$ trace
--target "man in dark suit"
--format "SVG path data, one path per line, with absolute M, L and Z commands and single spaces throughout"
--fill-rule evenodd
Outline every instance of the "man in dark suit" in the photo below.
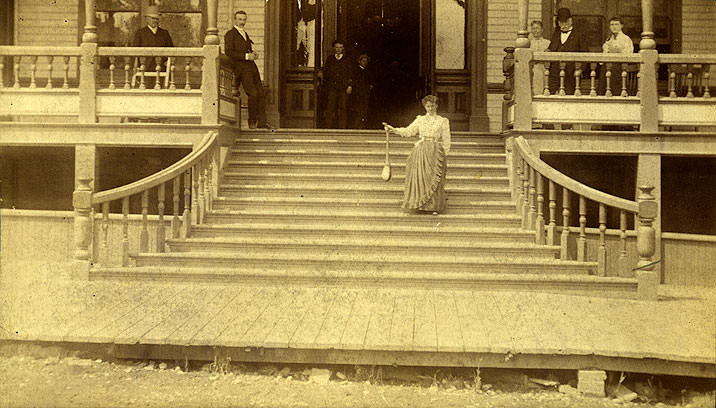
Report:
M 132 46 L 137 47 L 173 47 L 173 41 L 168 31 L 159 26 L 160 13 L 157 6 L 148 6 L 146 10 L 145 15 L 147 25 L 138 30 L 135 34 Z M 140 57 L 141 64 L 145 65 L 145 72 L 155 72 L 158 60 L 161 72 L 165 69 L 166 58 L 157 57 L 157 59 L 144 57 Z
M 374 87 L 374 80 L 372 71 L 368 67 L 371 58 L 366 54 L 361 54 L 358 59 L 358 63 L 354 70 L 353 81 L 353 91 L 351 95 L 350 111 L 351 113 L 351 127 L 358 129 L 366 129 L 368 122 L 368 118 L 369 104 L 372 91 Z
M 322 71 L 319 72 L 319 77 L 323 80 L 327 95 L 326 100 L 325 127 L 330 128 L 346 128 L 347 124 L 348 108 L 348 97 L 352 92 L 352 71 L 355 63 L 345 56 L 343 42 L 339 40 L 334 40 L 332 44 L 335 53 L 327 58 Z
M 553 52 L 585 52 L 588 50 L 586 42 L 581 32 L 575 28 L 571 13 L 568 8 L 560 8 L 557 13 L 556 21 L 558 26 L 555 30 L 552 36 L 550 45 L 548 49 Z M 558 93 L 560 88 L 560 62 L 553 62 L 550 67 L 549 78 L 549 87 L 552 94 Z M 574 95 L 575 87 L 575 80 L 574 75 L 575 67 L 575 63 L 567 63 L 565 69 L 564 88 L 567 95 Z
M 245 11 L 240 10 L 235 12 L 234 17 L 234 27 L 225 34 L 225 54 L 232 59 L 234 66 L 234 72 L 239 82 L 243 87 L 248 97 L 248 123 L 250 128 L 268 128 L 269 126 L 266 121 L 264 91 L 260 75 L 255 60 L 259 57 L 258 53 L 253 50 L 253 42 L 244 30 L 247 19 L 247 15 Z
M 157 6 L 148 6 L 145 14 L 147 25 L 140 29 L 135 33 L 134 40 L 132 45 L 136 47 L 173 47 L 173 42 L 169 32 L 158 25 L 159 23 L 160 14 Z

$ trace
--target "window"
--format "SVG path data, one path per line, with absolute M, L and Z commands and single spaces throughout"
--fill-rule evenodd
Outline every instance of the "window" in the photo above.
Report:
M 465 56 L 466 44 L 465 30 L 466 24 L 466 5 L 464 0 L 436 0 L 435 3 L 435 47 L 436 69 L 464 69 L 466 60 Z

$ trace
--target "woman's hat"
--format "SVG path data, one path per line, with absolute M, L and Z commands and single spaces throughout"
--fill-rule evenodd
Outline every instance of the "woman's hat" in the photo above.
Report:
M 145 13 L 143 14 L 148 17 L 152 17 L 159 18 L 160 16 L 159 10 L 157 6 L 153 5 L 152 6 L 148 6 Z
M 561 21 L 563 22 L 567 20 L 572 17 L 570 10 L 567 8 L 559 8 L 557 12 L 557 22 Z

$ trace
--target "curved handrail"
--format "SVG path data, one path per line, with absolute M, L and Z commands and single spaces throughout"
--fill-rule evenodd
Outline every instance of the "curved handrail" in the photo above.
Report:
M 188 155 L 167 168 L 159 172 L 129 184 L 105 191 L 94 193 L 92 197 L 92 204 L 96 205 L 116 200 L 139 193 L 159 185 L 175 178 L 183 173 L 201 159 L 203 155 L 213 147 L 217 140 L 217 132 L 211 131 L 201 139 L 197 149 L 193 151 Z
M 546 178 L 567 189 L 594 202 L 633 213 L 638 213 L 638 203 L 635 201 L 628 200 L 605 193 L 583 184 L 567 176 L 550 166 L 539 158 L 531 149 L 524 137 L 520 136 L 515 139 L 515 145 L 519 150 L 523 159 L 536 171 Z

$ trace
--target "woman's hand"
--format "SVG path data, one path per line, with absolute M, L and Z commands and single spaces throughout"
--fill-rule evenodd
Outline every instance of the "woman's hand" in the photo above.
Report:
M 392 126 L 385 122 L 382 122 L 382 124 L 384 128 L 384 130 L 386 130 L 391 133 L 396 133 L 396 129 Z

